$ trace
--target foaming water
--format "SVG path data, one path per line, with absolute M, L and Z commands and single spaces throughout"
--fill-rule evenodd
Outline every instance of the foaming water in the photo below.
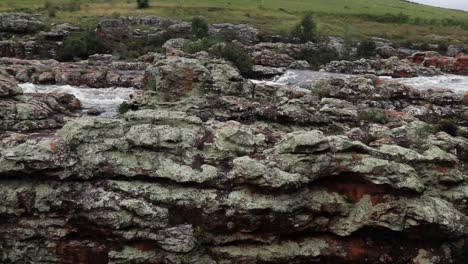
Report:
M 468 91 L 468 76 L 452 75 L 447 74 L 443 75 L 428 77 L 401 78 L 381 77 L 380 78 L 394 81 L 414 87 L 414 88 L 423 90 L 430 89 L 449 89 L 455 92 L 464 92 Z M 254 82 L 259 83 L 286 85 L 297 88 L 311 89 L 320 80 L 331 77 L 348 78 L 354 76 L 352 75 L 341 74 L 306 70 L 289 70 L 284 74 L 268 80 L 254 80 Z
M 450 89 L 456 92 L 464 92 L 468 91 L 468 76 L 450 75 L 438 75 L 440 76 L 426 77 L 419 77 L 409 78 L 393 79 L 397 82 L 411 86 L 415 88 L 424 90 L 431 89 Z
M 120 104 L 129 99 L 131 95 L 137 92 L 134 88 L 94 88 L 78 87 L 67 85 L 37 85 L 30 83 L 19 84 L 24 93 L 65 93 L 73 95 L 80 100 L 84 109 L 95 108 L 103 112 L 100 116 L 113 116 L 117 114 L 117 110 Z
M 336 77 L 347 78 L 353 75 L 351 75 L 332 73 L 320 71 L 302 70 L 288 70 L 285 74 L 275 77 L 269 80 L 264 80 L 260 81 L 255 79 L 254 82 L 258 83 L 275 84 L 279 84 L 303 88 L 307 88 L 319 81 L 326 78 L 331 77 Z

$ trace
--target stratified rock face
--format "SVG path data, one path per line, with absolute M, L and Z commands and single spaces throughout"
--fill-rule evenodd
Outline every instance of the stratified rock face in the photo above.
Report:
M 73 95 L 63 94 L 35 95 L 22 95 L 22 90 L 17 86 L 16 82 L 6 77 L 6 74 L 0 72 L 0 136 L 6 131 L 32 131 L 61 128 L 65 122 L 64 117 L 71 115 L 71 112 L 80 108 L 80 103 Z
M 42 84 L 50 84 L 80 86 L 86 86 L 95 88 L 114 87 L 129 87 L 142 88 L 143 84 L 144 71 L 148 65 L 142 62 L 133 62 L 113 61 L 111 55 L 94 55 L 87 61 L 83 61 L 79 63 L 60 63 L 54 60 L 24 60 L 9 58 L 0 58 L 0 66 L 13 76 L 17 80 L 21 82 L 28 82 Z
M 205 58 L 174 57 L 161 60 L 148 69 L 145 76 L 147 92 L 140 103 L 141 110 L 131 111 L 112 119 L 89 117 L 74 120 L 56 132 L 45 135 L 4 133 L 0 141 L 0 263 L 312 263 L 462 263 L 466 259 L 467 219 L 467 179 L 468 139 L 429 129 L 431 125 L 419 120 L 412 112 L 422 113 L 421 119 L 435 120 L 449 112 L 456 122 L 463 123 L 463 96 L 448 92 L 441 94 L 417 91 L 403 85 L 380 81 L 374 76 L 326 80 L 316 89 L 298 90 L 285 86 L 254 85 L 243 79 L 233 67 L 222 61 Z M 369 118 L 370 111 L 386 114 L 385 121 Z M 407 111 L 409 107 L 422 108 L 426 111 Z
M 228 36 L 233 37 L 237 39 L 242 43 L 251 45 L 259 42 L 259 30 L 250 25 L 246 24 L 238 24 L 223 23 L 219 24 L 214 24 L 209 26 L 209 33 L 210 37 L 223 37 Z
M 446 57 L 436 53 L 432 52 L 421 52 L 413 54 L 412 58 L 413 62 L 418 63 L 426 67 L 434 67 L 438 68 L 447 73 L 463 75 L 468 75 L 468 55 L 459 54 L 453 58 L 451 57 Z
M 12 14 L 4 13 L 0 13 L 0 32 L 19 33 L 31 33 L 36 32 L 44 28 L 44 24 L 42 20 L 36 16 L 32 16 L 31 14 L 17 13 L 10 13 Z
M 323 69 L 328 72 L 351 74 L 372 74 L 382 76 L 390 76 L 396 78 L 405 78 L 421 76 L 433 76 L 442 74 L 442 69 L 431 67 L 428 67 L 432 65 L 421 65 L 412 63 L 406 60 L 400 60 L 396 57 L 392 57 L 388 59 L 362 59 L 355 61 L 333 61 L 324 66 Z

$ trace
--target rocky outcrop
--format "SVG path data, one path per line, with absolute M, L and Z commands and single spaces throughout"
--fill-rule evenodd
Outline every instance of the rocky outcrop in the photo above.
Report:
M 39 84 L 51 84 L 81 86 L 85 86 L 98 88 L 111 87 L 132 87 L 141 88 L 144 74 L 147 64 L 142 62 L 129 62 L 115 61 L 111 58 L 107 57 L 91 56 L 89 60 L 78 63 L 61 63 L 54 60 L 23 60 L 8 58 L 0 58 L 0 67 L 21 82 L 29 82 Z
M 115 19 L 109 19 L 100 21 L 97 27 L 97 34 L 105 38 L 117 40 L 147 36 L 156 37 L 160 37 L 169 35 L 173 38 L 189 38 L 191 34 L 191 23 L 175 20 L 170 18 L 151 16 L 141 16 L 137 17 L 122 17 Z M 223 23 L 210 25 L 208 33 L 210 37 L 221 38 L 228 37 L 232 39 L 236 39 L 245 44 L 254 44 L 259 42 L 259 30 L 250 25 L 244 24 L 238 24 Z
M 100 21 L 97 27 L 96 33 L 102 37 L 115 40 L 118 40 L 137 37 L 143 34 L 151 34 L 155 36 L 162 35 L 165 30 L 169 27 L 175 24 L 180 22 L 176 20 L 168 18 L 151 16 L 141 16 L 137 17 L 122 17 L 115 19 L 108 19 Z M 141 32 L 144 28 L 145 32 Z
M 37 15 L 34 15 L 22 13 L 0 13 L 0 32 L 15 33 L 33 33 L 43 29 L 45 25 L 43 21 L 45 19 Z
M 0 72 L 0 136 L 6 131 L 33 131 L 55 129 L 62 127 L 66 123 L 66 118 L 73 115 L 72 112 L 80 108 L 80 103 L 73 95 L 65 94 L 31 95 L 23 95 L 21 90 L 14 81 L 6 77 L 5 73 Z
M 248 45 L 252 45 L 259 42 L 260 38 L 260 31 L 256 28 L 250 25 L 246 24 L 238 24 L 222 23 L 220 24 L 213 24 L 209 26 L 209 33 L 210 37 L 215 37 L 222 38 L 227 37 L 236 39 L 242 43 Z
M 468 55 L 460 54 L 453 58 L 451 57 L 446 57 L 434 52 L 422 52 L 413 54 L 412 59 L 414 63 L 419 63 L 426 67 L 434 67 L 440 69 L 441 71 L 453 74 L 468 75 Z
M 433 76 L 443 74 L 440 70 L 434 67 L 414 64 L 407 60 L 401 60 L 396 57 L 392 57 L 388 59 L 362 59 L 355 61 L 333 61 L 322 67 L 325 71 L 329 72 L 351 74 L 372 74 L 382 76 L 390 76 L 396 78 L 404 78 L 420 76 Z
M 174 56 L 156 61 L 145 73 L 145 94 L 133 102 L 140 109 L 109 119 L 87 117 L 74 120 L 61 129 L 47 134 L 4 133 L 0 139 L 0 247 L 0 263 L 36 262 L 67 263 L 341 263 L 462 263 L 466 259 L 467 219 L 467 181 L 468 139 L 437 130 L 432 123 L 439 121 L 447 110 L 458 124 L 463 124 L 462 112 L 467 110 L 463 95 L 419 91 L 391 82 L 382 82 L 375 76 L 362 76 L 349 79 L 328 79 L 309 89 L 297 89 L 286 86 L 255 84 L 242 78 L 237 70 L 225 62 L 204 56 L 189 58 Z M 1 93 L 14 94 L 18 90 L 0 82 Z

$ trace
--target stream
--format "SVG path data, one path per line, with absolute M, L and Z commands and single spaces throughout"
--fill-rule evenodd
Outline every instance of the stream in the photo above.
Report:
M 131 88 L 98 88 L 76 87 L 68 85 L 37 85 L 30 83 L 24 83 L 19 85 L 22 89 L 24 93 L 65 93 L 72 94 L 81 101 L 84 112 L 93 108 L 102 112 L 101 117 L 111 117 L 117 115 L 117 111 L 120 104 L 129 99 L 131 95 L 137 93 L 138 90 Z
M 117 115 L 117 110 L 120 104 L 129 99 L 131 95 L 136 94 L 138 90 L 131 88 L 98 88 L 76 87 L 68 85 L 37 85 L 30 83 L 24 83 L 19 85 L 22 89 L 24 93 L 65 93 L 72 94 L 81 101 L 83 108 L 83 112 L 93 108 L 102 112 L 101 117 L 111 117 Z M 347 78 L 353 75 L 338 74 L 306 70 L 289 70 L 284 75 L 278 76 L 269 80 L 251 80 L 256 83 L 279 84 L 291 86 L 296 89 L 310 89 L 314 84 L 322 79 L 330 77 L 336 77 Z M 394 80 L 403 84 L 409 85 L 418 89 L 450 89 L 462 93 L 468 91 L 468 76 L 448 75 L 439 75 L 441 76 L 407 78 L 393 79 Z M 392 79 L 392 77 L 380 77 L 386 79 Z

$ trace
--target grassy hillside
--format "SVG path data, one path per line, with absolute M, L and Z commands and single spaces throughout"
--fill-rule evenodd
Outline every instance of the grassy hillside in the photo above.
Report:
M 429 41 L 433 35 L 440 35 L 449 42 L 457 41 L 468 42 L 468 12 L 426 6 L 401 0 L 233 0 L 150 0 L 151 8 L 143 10 L 136 10 L 135 0 L 77 0 L 81 5 L 79 10 L 69 10 L 62 8 L 51 20 L 63 22 L 83 23 L 97 17 L 110 16 L 148 14 L 168 16 L 184 19 L 188 19 L 198 15 L 203 16 L 211 22 L 244 22 L 253 24 L 270 33 L 287 33 L 305 12 L 313 12 L 318 22 L 320 33 L 326 35 L 342 35 L 347 31 L 353 33 L 356 38 L 360 38 L 372 35 L 384 37 L 399 41 L 407 40 L 416 41 L 422 40 Z M 0 0 L 0 11 L 19 11 L 48 13 L 45 7 L 46 0 Z M 67 4 L 71 0 L 49 0 L 55 4 Z

